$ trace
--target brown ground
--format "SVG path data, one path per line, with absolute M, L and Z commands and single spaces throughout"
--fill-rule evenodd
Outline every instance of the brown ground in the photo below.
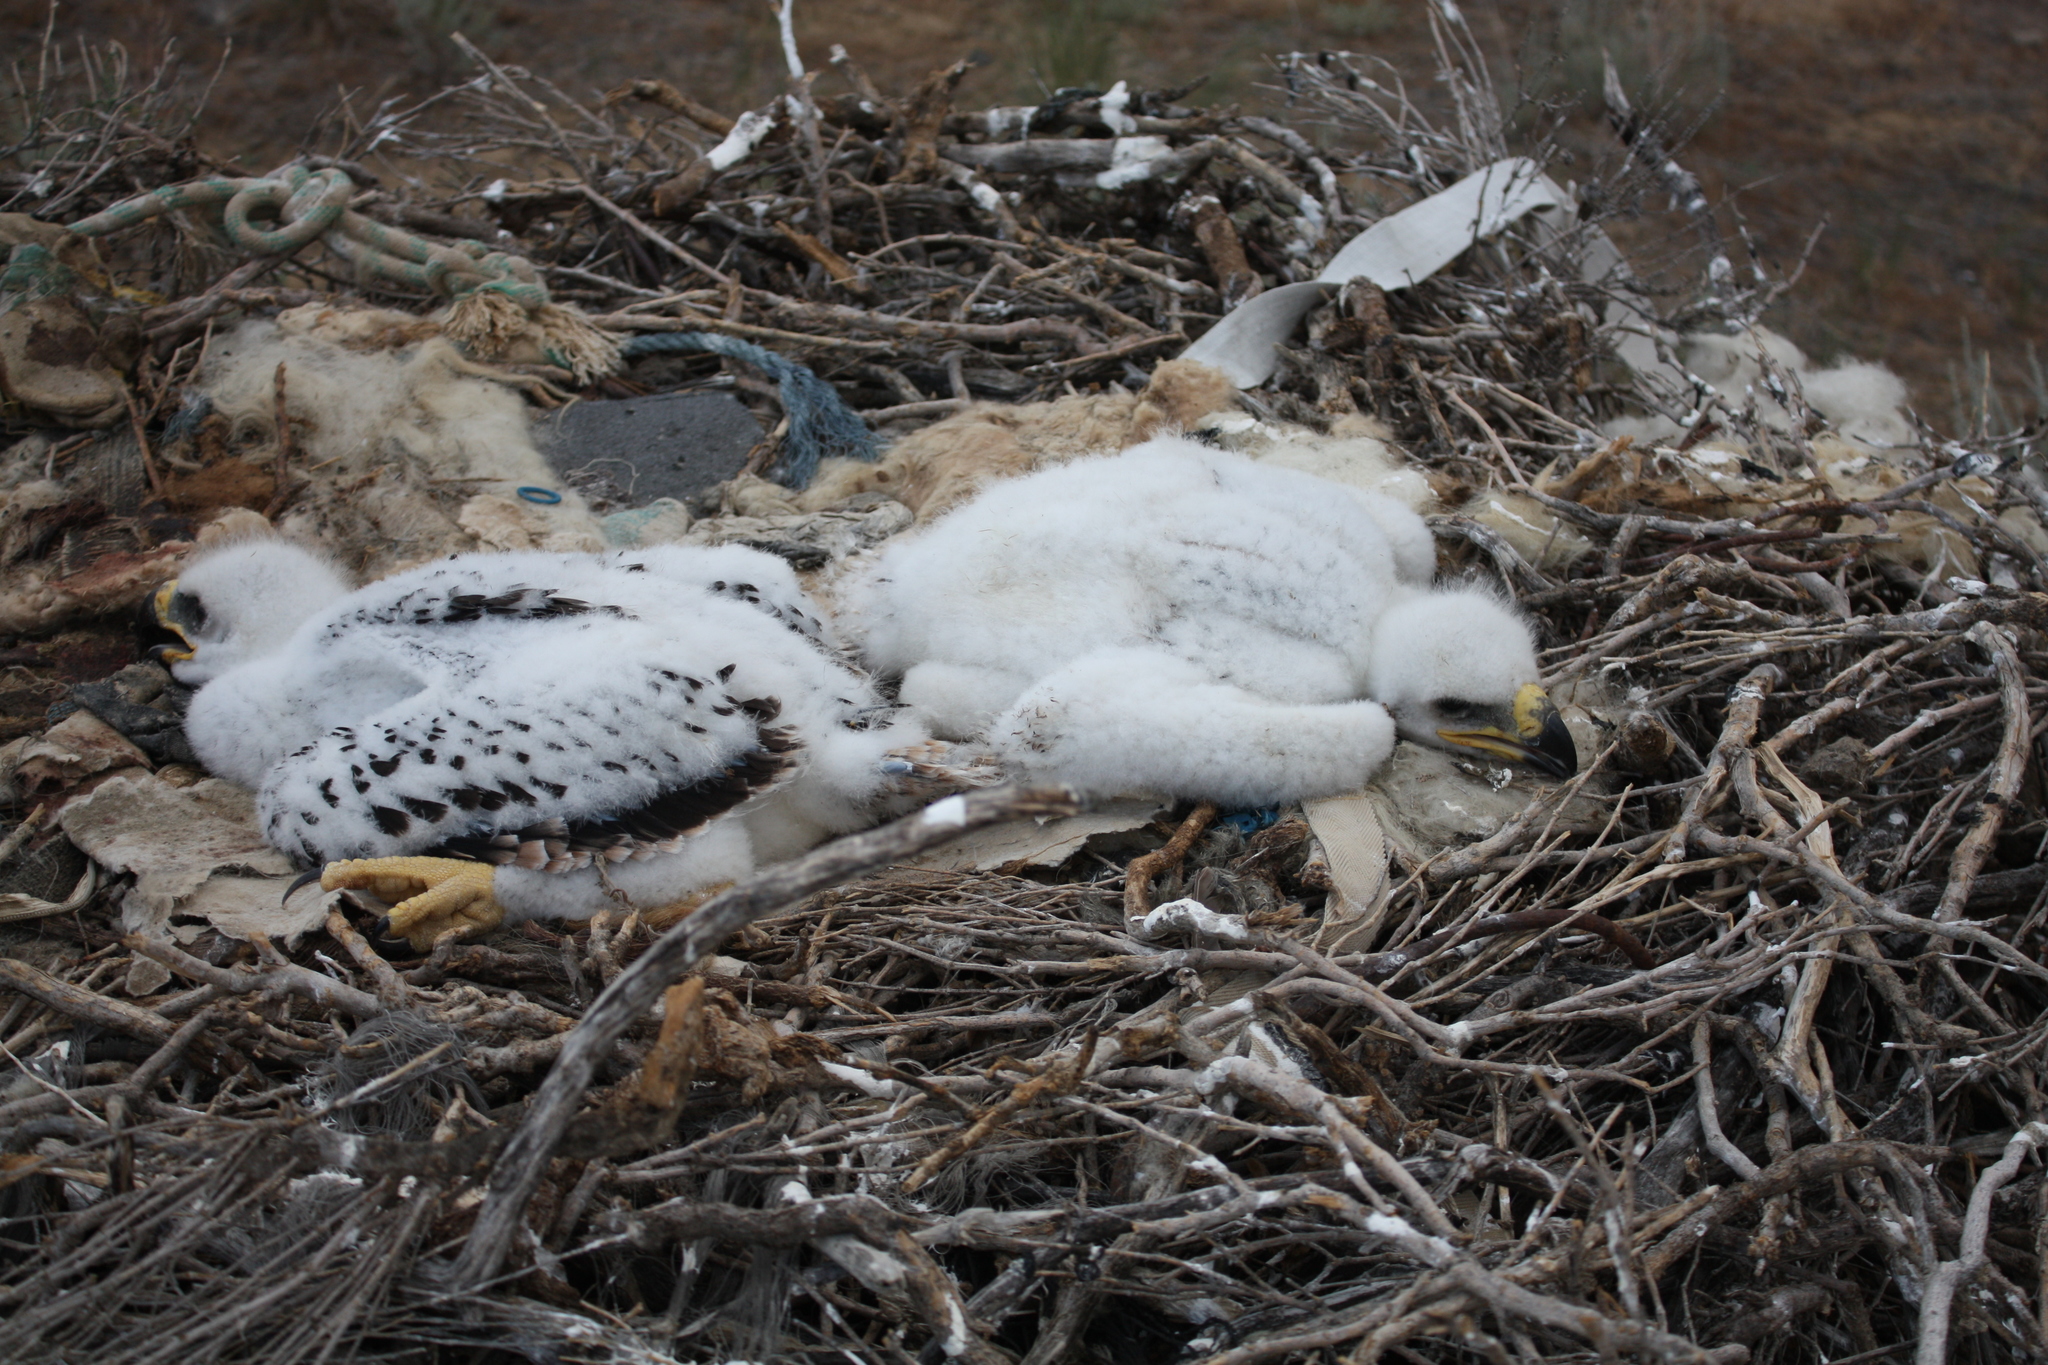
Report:
M 1801 283 L 1773 320 L 1823 359 L 1844 353 L 1887 361 L 1907 377 L 1931 421 L 1952 424 L 1966 329 L 2013 419 L 2048 410 L 2048 388 L 2027 363 L 2048 306 L 2048 88 L 2038 77 L 2048 53 L 2048 15 L 2036 0 L 1468 0 L 1467 12 L 1503 88 L 1554 101 L 1595 90 L 1604 46 L 1639 90 L 1659 88 L 1682 119 L 1708 112 L 1684 159 L 1723 204 L 1727 224 L 1739 210 L 1768 264 L 1788 268 L 1816 223 L 1828 224 Z M 636 76 L 660 76 L 724 109 L 760 102 L 781 86 L 783 65 L 766 3 L 494 0 L 72 0 L 58 14 L 59 35 L 123 41 L 139 56 L 174 38 L 194 80 L 212 68 L 230 36 L 235 44 L 199 135 L 204 148 L 258 165 L 287 157 L 343 89 L 363 108 L 464 72 L 440 33 L 458 26 L 491 52 L 585 94 Z M 988 61 L 961 92 L 967 104 L 1032 99 L 1039 71 L 1058 85 L 1125 76 L 1140 87 L 1210 78 L 1199 99 L 1261 103 L 1262 53 L 1339 46 L 1386 56 L 1426 92 L 1433 62 L 1422 0 L 1017 0 L 994 6 L 959 0 L 798 0 L 797 40 L 813 67 L 842 42 L 886 90 L 902 90 L 929 69 L 970 53 Z M 46 12 L 41 0 L 0 0 L 0 46 L 31 61 Z M 1559 141 L 1579 154 L 1561 172 L 1585 179 L 1611 143 L 1598 118 L 1585 111 L 1567 122 Z M 1634 248 L 1650 254 L 1657 244 L 1637 233 Z

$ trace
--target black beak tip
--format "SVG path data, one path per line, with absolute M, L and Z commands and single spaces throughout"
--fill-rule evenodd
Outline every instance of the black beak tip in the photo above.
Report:
M 1562 779 L 1574 776 L 1578 769 L 1577 745 L 1561 716 L 1554 712 L 1545 718 L 1541 732 L 1531 750 L 1529 761 L 1536 767 L 1552 776 Z
M 189 648 L 187 642 L 158 615 L 155 606 L 155 597 L 153 593 L 140 604 L 132 622 L 132 630 L 139 653 L 153 661 L 162 663 L 164 652 Z

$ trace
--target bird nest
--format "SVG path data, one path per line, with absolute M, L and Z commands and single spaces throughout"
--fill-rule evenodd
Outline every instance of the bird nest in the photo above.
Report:
M 1918 432 L 1856 496 L 1817 481 L 1827 433 L 1781 366 L 1735 397 L 1641 383 L 1615 361 L 1579 236 L 1487 247 L 1412 289 L 1336 293 L 1250 404 L 1314 429 L 1362 412 L 1384 421 L 1454 510 L 1475 493 L 1511 497 L 1533 540 L 1456 509 L 1435 523 L 1454 559 L 1503 579 L 1548 640 L 1549 685 L 1585 697 L 1580 775 L 1539 789 L 1481 838 L 1424 850 L 1402 842 L 1372 903 L 1351 905 L 1309 820 L 1186 810 L 1050 865 L 945 872 L 913 861 L 969 828 L 1066 814 L 1061 794 L 993 788 L 768 870 L 667 928 L 622 911 L 389 958 L 346 904 L 296 944 L 201 930 L 178 946 L 114 930 L 119 883 L 16 936 L 0 971 L 9 1084 L 0 1108 L 0 1355 L 16 1361 L 1202 1361 L 1719 1361 L 2006 1360 L 2048 1351 L 2048 1184 L 2041 1175 L 2047 807 L 2036 756 L 2048 641 L 2040 557 L 2025 534 L 2032 432 Z M 610 330 L 718 330 L 803 357 L 879 426 L 1131 381 L 1255 288 L 1293 278 L 1382 213 L 1505 154 L 1505 121 L 1461 28 L 1445 19 L 1446 79 L 1421 108 L 1390 73 L 1354 56 L 1282 60 L 1287 122 L 1149 96 L 1066 91 L 1033 110 L 954 111 L 963 64 L 892 100 L 841 61 L 851 94 L 814 93 L 737 121 L 646 80 L 585 104 L 509 67 L 410 107 L 336 114 L 337 166 L 402 151 L 435 174 L 386 177 L 361 209 L 425 234 L 510 235 L 556 291 Z M 232 263 L 199 223 L 175 220 L 114 252 L 172 301 L 138 305 L 133 418 L 142 449 L 171 413 L 209 318 L 328 295 L 323 256 Z M 81 106 L 16 149 L 15 207 L 65 221 L 199 169 L 183 145 Z M 1663 312 L 1689 326 L 1754 319 L 1784 283 L 1733 272 L 1707 212 L 1673 230 Z M 1649 121 L 1629 115 L 1599 203 L 1622 215 L 1683 177 Z M 1110 188 L 1060 183 L 1111 135 L 1152 138 L 1182 169 Z M 1602 426 L 1631 412 L 1673 424 L 1633 445 Z M 29 817 L 6 851 L 52 846 Z M 1305 202 L 1327 222 L 1304 249 Z M 687 378 L 719 361 L 661 359 Z M 635 369 L 607 386 L 672 382 Z

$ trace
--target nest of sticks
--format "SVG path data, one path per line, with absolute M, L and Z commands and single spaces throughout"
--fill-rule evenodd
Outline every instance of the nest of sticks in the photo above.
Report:
M 1439 519 L 1453 550 L 1502 578 L 1547 633 L 1552 684 L 1592 679 L 1629 700 L 1586 769 L 1481 842 L 1399 865 L 1368 941 L 1312 948 L 1332 882 L 1298 813 L 1248 833 L 1197 807 L 1140 836 L 1151 850 L 1011 874 L 916 871 L 905 860 L 971 826 L 1067 810 L 1060 794 L 996 789 L 967 796 L 956 823 L 914 819 L 847 839 L 732 889 L 665 932 L 630 915 L 523 927 L 407 962 L 381 956 L 345 905 L 301 945 L 213 943 L 206 955 L 117 934 L 111 888 L 0 965 L 0 1030 L 12 1082 L 0 1110 L 0 1355 L 19 1361 L 1190 1361 L 2005 1361 L 2048 1351 L 2048 1182 L 2042 1178 L 2047 804 L 2038 759 L 2048 624 L 2039 560 L 1998 519 L 2031 503 L 2031 431 L 1923 433 L 1917 474 L 1853 505 L 1796 484 L 1818 419 L 1645 389 L 1613 363 L 1566 241 L 1481 252 L 1408 291 L 1344 290 L 1252 403 L 1309 426 L 1369 411 L 1445 486 L 1519 490 L 1590 549 L 1549 570 L 1467 517 Z M 1425 114 L 1389 73 L 1347 56 L 1281 62 L 1290 121 L 1079 91 L 1024 111 L 955 112 L 963 64 L 892 100 L 842 60 L 850 94 L 797 85 L 737 158 L 751 128 L 652 81 L 582 104 L 515 69 L 326 129 L 352 173 L 399 150 L 436 174 L 385 175 L 360 207 L 422 232 L 509 231 L 554 287 L 614 330 L 716 329 L 800 355 L 882 424 L 1131 379 L 1264 281 L 1301 277 L 1351 230 L 1504 152 L 1504 120 L 1463 29 L 1445 21 L 1446 108 Z M 210 318 L 348 287 L 318 257 L 231 264 L 197 224 L 172 219 L 110 250 L 170 298 L 140 311 L 139 426 L 175 410 L 180 363 Z M 68 219 L 196 169 L 190 148 L 88 109 L 16 148 L 13 206 Z M 1625 452 L 1597 424 L 1630 409 L 1739 435 L 1765 491 L 1730 517 L 1585 495 Z M 1971 548 L 1987 579 L 1943 583 L 1878 558 L 1904 516 L 1931 518 Z M 1647 120 L 1627 121 L 1602 202 L 1620 214 L 1682 175 Z M 1159 138 L 1183 169 L 1114 190 L 1061 185 L 1111 133 Z M 1704 269 L 1662 302 L 1693 321 L 1754 318 L 1784 284 Z M 1184 895 L 1237 920 L 1238 933 L 1143 940 L 1127 914 Z M 1673 270 L 1725 257 L 1707 214 L 1672 230 Z M 1965 475 L 1992 490 L 1960 507 L 1935 495 Z M 512 159 L 551 173 L 507 182 Z

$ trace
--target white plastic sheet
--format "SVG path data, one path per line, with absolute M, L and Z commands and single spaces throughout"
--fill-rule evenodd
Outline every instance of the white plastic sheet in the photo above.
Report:
M 1314 280 L 1276 287 L 1245 301 L 1188 348 L 1183 357 L 1219 368 L 1243 389 L 1265 382 L 1278 366 L 1276 347 L 1288 339 L 1306 314 L 1342 284 L 1363 277 L 1385 290 L 1399 290 L 1429 277 L 1477 243 L 1494 236 L 1521 219 L 1536 214 L 1549 233 L 1562 233 L 1573 224 L 1568 195 L 1530 159 L 1508 158 L 1477 171 L 1444 190 L 1383 219 L 1344 245 Z M 1606 324 L 1619 327 L 1622 358 L 1639 371 L 1658 364 L 1653 320 L 1619 299 L 1607 309 Z M 1584 256 L 1588 280 L 1625 282 L 1626 263 L 1604 234 L 1596 234 Z

